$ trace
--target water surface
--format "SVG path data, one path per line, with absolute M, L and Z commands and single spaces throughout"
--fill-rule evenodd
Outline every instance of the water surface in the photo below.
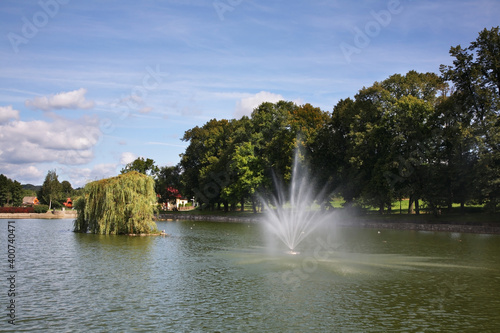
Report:
M 158 227 L 169 233 L 169 237 L 145 237 L 107 236 L 72 233 L 72 220 L 16 220 L 17 308 L 16 331 L 35 332 L 66 332 L 70 331 L 127 332 L 246 332 L 267 331 L 278 332 L 458 331 L 496 331 L 500 325 L 500 236 L 388 230 L 332 228 L 312 234 L 300 244 L 297 255 L 284 254 L 286 249 L 277 246 L 271 250 L 266 246 L 266 239 L 257 224 L 218 223 L 197 221 L 159 222 Z M 7 254 L 4 245 L 7 241 L 7 220 L 0 220 L 0 238 L 2 246 L 2 275 L 7 276 Z M 3 310 L 8 302 L 6 277 L 0 288 Z M 3 311 L 0 331 L 12 328 L 7 322 L 6 310 Z

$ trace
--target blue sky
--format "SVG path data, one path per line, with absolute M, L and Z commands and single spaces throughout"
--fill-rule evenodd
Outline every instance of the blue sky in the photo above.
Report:
M 125 164 L 140 156 L 154 159 L 159 166 L 176 165 L 187 144 L 181 140 L 185 131 L 195 126 L 201 126 L 212 118 L 239 118 L 264 101 L 290 100 L 300 104 L 309 103 L 331 112 L 338 100 L 353 96 L 360 89 L 395 73 L 405 73 L 410 70 L 438 72 L 440 64 L 452 64 L 448 49 L 459 44 L 466 46 L 475 39 L 480 30 L 499 25 L 500 2 L 496 0 L 461 1 L 402 0 L 374 1 L 312 0 L 296 1 L 224 0 L 108 1 L 44 0 L 36 1 L 2 0 L 0 7 L 0 172 L 22 183 L 42 184 L 48 170 L 56 169 L 60 181 L 68 179 L 75 188 L 89 181 L 117 175 Z

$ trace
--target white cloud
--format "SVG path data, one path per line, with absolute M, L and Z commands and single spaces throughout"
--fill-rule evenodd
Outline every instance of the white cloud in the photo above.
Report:
M 80 165 L 90 162 L 93 158 L 93 148 L 99 141 L 101 137 L 101 133 L 99 127 L 98 119 L 85 117 L 77 120 L 72 120 L 56 117 L 51 123 L 43 120 L 27 121 L 12 120 L 6 123 L 0 123 L 0 145 L 1 149 L 0 156 L 0 169 L 7 165 L 21 165 L 44 162 L 56 162 L 65 165 Z
M 44 111 L 48 111 L 60 109 L 88 109 L 93 108 L 95 104 L 94 101 L 87 100 L 85 97 L 87 90 L 81 87 L 80 89 L 68 92 L 62 92 L 55 95 L 39 97 L 36 97 L 31 100 L 25 100 L 25 106 L 34 109 L 39 109 Z
M 7 122 L 12 119 L 19 119 L 19 111 L 13 109 L 12 106 L 8 106 L 2 107 L 0 105 L 0 124 Z
M 281 95 L 272 93 L 270 92 L 262 91 L 250 97 L 243 98 L 237 102 L 234 117 L 238 119 L 245 115 L 250 116 L 254 109 L 264 102 L 268 102 L 275 103 L 281 100 L 284 100 L 284 97 Z
M 2 171 L 1 173 L 5 174 L 8 177 L 13 180 L 17 180 L 23 184 L 28 184 L 28 183 L 36 185 L 41 185 L 41 181 L 45 175 L 43 172 L 36 167 L 32 165 L 24 165 L 4 164 L 0 163 L 0 168 Z
M 137 157 L 136 155 L 130 152 L 125 152 L 121 154 L 120 160 L 120 164 L 125 165 L 134 161 Z

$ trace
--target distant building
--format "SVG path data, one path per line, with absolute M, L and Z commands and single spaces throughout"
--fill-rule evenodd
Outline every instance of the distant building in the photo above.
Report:
M 176 207 L 178 210 L 181 206 L 184 207 L 188 203 L 188 199 L 182 198 L 176 198 Z
M 168 194 L 170 198 L 170 200 L 166 200 L 166 202 L 162 205 L 162 209 L 169 210 L 179 210 L 184 207 L 188 204 L 189 200 L 185 198 L 183 198 L 179 191 L 175 188 L 171 187 L 166 187 L 166 191 Z M 159 199 L 162 196 L 158 195 Z
M 38 205 L 39 203 L 39 199 L 38 201 L 37 197 L 24 197 L 23 200 L 22 205 L 25 206 L 31 206 Z

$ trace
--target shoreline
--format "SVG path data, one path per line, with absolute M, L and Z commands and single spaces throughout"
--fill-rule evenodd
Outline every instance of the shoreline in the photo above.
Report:
M 367 217 L 355 217 L 350 216 L 342 218 L 342 222 L 337 222 L 337 226 L 344 227 L 402 230 L 427 231 L 467 233 L 484 234 L 500 234 L 500 224 L 490 223 L 484 223 L 480 224 L 474 223 L 455 223 L 449 220 L 433 221 L 433 218 L 426 219 L 422 218 L 404 218 L 400 220 L 394 220 L 388 221 L 383 219 L 377 220 Z M 184 220 L 215 222 L 242 223 L 259 223 L 262 219 L 264 215 L 250 216 L 239 216 L 191 214 L 179 213 L 164 213 L 155 216 L 155 221 Z M 77 219 L 77 211 L 57 211 L 54 213 L 50 212 L 44 213 L 0 213 L 0 219 Z
M 423 221 L 414 219 L 407 222 L 403 221 L 375 221 L 372 219 L 364 217 L 345 217 L 343 222 L 337 223 L 338 226 L 343 227 L 382 229 L 426 231 L 449 232 L 485 234 L 500 234 L 500 225 L 493 225 L 490 223 L 477 224 L 455 223 L 447 221 L 442 221 L 438 223 L 428 220 Z M 165 214 L 160 214 L 156 216 L 156 221 L 181 220 L 186 220 L 216 222 L 249 223 L 261 222 L 263 215 L 253 217 L 214 215 L 182 214 L 176 213 L 167 213 Z
M 0 219 L 68 219 L 77 218 L 77 211 L 56 211 L 55 213 L 51 212 L 41 213 L 0 213 Z

